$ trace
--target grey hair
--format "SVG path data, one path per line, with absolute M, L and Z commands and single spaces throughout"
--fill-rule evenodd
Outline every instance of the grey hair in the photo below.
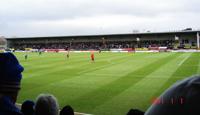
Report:
M 52 96 L 54 95 L 48 94 L 41 94 L 37 97 L 36 101 L 35 110 L 35 114 L 38 115 L 58 115 L 59 111 L 59 107 L 56 97 Z

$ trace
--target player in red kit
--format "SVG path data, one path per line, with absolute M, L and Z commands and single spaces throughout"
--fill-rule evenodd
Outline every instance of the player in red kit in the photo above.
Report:
M 91 59 L 94 63 L 94 53 L 92 51 L 91 55 Z

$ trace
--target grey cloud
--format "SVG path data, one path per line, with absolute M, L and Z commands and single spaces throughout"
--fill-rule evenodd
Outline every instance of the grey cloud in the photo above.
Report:
M 110 33 L 116 33 L 131 32 L 132 29 L 144 30 L 148 30 L 163 31 L 173 29 L 178 29 L 187 27 L 200 28 L 199 16 L 200 8 L 199 6 L 200 2 L 199 0 L 5 0 L 0 1 L 0 34 L 3 34 L 7 36 L 11 36 L 15 35 L 20 36 L 32 36 L 59 35 L 82 34 L 87 34 Z M 93 22 L 91 24 L 88 22 Z
M 189 11 L 199 11 L 199 7 L 195 4 L 200 3 L 199 1 L 193 0 L 196 3 L 192 5 L 192 1 L 182 0 L 170 0 L 166 1 L 154 0 L 147 0 L 149 1 L 142 0 L 138 1 L 132 0 L 31 0 L 18 0 L 12 4 L 9 4 L 10 0 L 7 2 L 3 4 L 8 4 L 8 5 L 3 6 L 0 11 L 0 16 L 6 18 L 6 20 L 13 20 L 11 21 L 20 20 L 53 20 L 60 19 L 73 18 L 77 18 L 85 16 L 103 15 L 118 14 L 122 14 L 144 16 L 154 16 L 167 12 L 180 12 L 184 11 L 184 13 L 186 8 L 188 12 Z M 17 1 L 22 1 L 20 2 Z

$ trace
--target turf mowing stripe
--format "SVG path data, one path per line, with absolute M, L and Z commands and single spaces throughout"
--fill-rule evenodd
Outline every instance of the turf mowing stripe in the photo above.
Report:
M 74 83 L 78 85 L 83 86 L 83 87 L 91 84 L 91 85 L 95 85 L 94 88 L 91 89 L 91 86 L 89 86 L 90 88 L 85 90 L 85 95 L 87 92 L 91 92 L 91 90 L 98 89 L 97 88 L 102 86 L 108 83 L 113 81 L 119 77 L 121 77 L 130 71 L 128 70 L 136 70 L 136 69 L 144 66 L 138 65 L 138 64 L 144 62 L 140 59 L 142 58 L 141 56 L 136 58 L 137 57 L 133 56 L 135 58 L 133 58 L 129 60 L 128 58 L 126 59 L 130 61 L 128 61 L 124 63 L 117 64 L 117 65 L 105 68 L 101 68 L 101 69 L 91 72 L 89 72 L 94 74 L 97 73 L 108 73 L 105 71 L 110 70 L 111 70 L 113 74 L 113 77 L 105 76 L 96 76 L 94 75 L 93 77 L 87 73 L 81 75 L 77 77 L 77 76 L 70 79 L 65 80 L 60 82 L 55 82 L 57 83 L 52 85 L 57 86 L 63 86 L 65 84 L 74 84 Z M 123 72 L 124 74 L 122 74 L 119 76 L 115 76 L 114 72 Z M 124 67 L 122 66 L 126 66 L 127 71 L 125 71 L 120 67 Z M 130 66 L 127 65 L 131 63 L 134 63 L 134 65 Z M 150 60 L 153 60 L 152 59 L 148 59 L 150 61 L 148 62 L 145 63 L 151 63 Z M 150 54 L 143 56 L 143 58 L 149 55 Z M 91 80 L 95 83 L 92 84 L 91 83 Z M 77 81 L 82 81 L 80 82 L 76 83 Z M 81 95 L 83 95 L 79 93 L 79 97 Z M 100 81 L 98 81 L 94 80 L 96 79 Z M 154 55 L 158 55 L 159 56 L 158 54 L 154 54 Z M 86 83 L 87 84 L 84 84 L 82 83 Z M 154 61 L 156 60 L 155 58 Z M 166 56 L 165 54 L 164 56 Z M 119 75 L 119 73 L 117 74 Z M 137 65 L 136 63 L 137 62 Z M 102 83 L 99 83 L 100 82 Z
M 36 66 L 34 66 L 32 61 L 27 62 L 27 63 L 31 63 L 31 64 L 27 66 L 26 64 L 25 69 L 26 67 L 25 72 L 26 73 L 33 72 L 37 71 L 37 72 L 41 71 L 45 71 L 42 69 L 49 69 L 55 67 L 61 63 L 62 65 L 62 63 L 66 63 L 66 65 L 68 65 L 74 62 L 79 63 L 85 61 L 87 64 L 87 59 L 91 59 L 89 58 L 85 58 L 86 57 L 82 58 L 78 58 L 79 60 L 70 59 L 68 60 L 63 60 L 58 58 L 59 60 L 52 59 L 50 58 L 46 60 L 42 60 L 41 63 L 36 64 L 39 65 L 37 64 L 41 65 L 39 67 L 35 65 Z M 99 55 L 97 58 L 97 62 L 94 63 L 97 63 L 105 58 L 107 58 L 112 59 L 113 62 L 113 58 L 114 57 L 103 56 L 105 57 L 103 57 Z M 115 58 L 117 59 L 118 57 L 121 58 L 123 57 L 120 55 L 115 55 L 114 59 Z M 91 65 L 89 64 L 91 63 L 84 65 L 86 66 Z M 123 56 L 126 57 L 126 56 L 127 55 Z M 24 63 L 21 64 L 24 65 Z M 122 57 L 119 57 L 120 56 Z
M 111 65 L 111 67 L 108 66 L 99 70 L 90 71 L 89 73 L 83 73 L 83 76 L 81 75 L 72 74 L 72 76 L 63 80 L 66 82 L 62 82 L 60 79 L 66 77 L 63 75 L 70 76 L 72 72 L 78 72 L 73 70 L 77 67 L 78 67 L 78 71 L 82 69 L 78 66 L 82 64 L 82 62 L 74 64 L 75 63 L 70 63 L 70 66 L 73 66 L 73 69 L 69 69 L 67 72 L 63 72 L 66 70 L 61 71 L 61 74 L 57 73 L 58 72 L 47 74 L 43 75 L 45 76 L 40 76 L 41 78 L 38 84 L 45 84 L 45 86 L 40 87 L 33 90 L 32 89 L 33 87 L 37 87 L 38 85 L 37 84 L 29 86 L 29 83 L 36 82 L 32 80 L 34 79 L 27 79 L 26 84 L 23 86 L 28 87 L 29 87 L 29 92 L 28 90 L 21 94 L 24 96 L 20 96 L 21 100 L 21 101 L 28 98 L 27 97 L 31 98 L 38 95 L 38 93 L 44 92 L 47 91 L 56 95 L 60 101 L 62 106 L 68 104 L 72 104 L 67 102 L 74 102 L 77 100 L 72 100 L 77 98 L 73 98 L 74 96 L 78 98 L 79 96 L 86 95 L 86 93 L 84 92 L 90 93 L 96 89 L 97 89 L 102 86 L 106 85 L 112 81 L 113 81 L 119 78 L 119 77 L 124 74 L 117 74 L 117 78 L 111 78 L 112 76 L 108 76 L 110 80 L 111 79 L 115 79 L 107 82 L 101 79 L 106 79 L 106 77 L 102 78 L 104 76 L 103 74 L 101 78 L 101 75 L 95 76 L 95 72 L 100 73 L 105 73 L 105 77 L 107 72 L 108 73 L 110 72 L 104 70 L 112 70 L 108 68 L 113 68 L 113 73 L 118 72 L 120 73 L 122 71 L 118 71 L 116 70 L 120 70 L 116 68 L 120 68 L 120 64 L 122 64 L 122 69 L 123 69 L 130 65 L 132 61 L 127 61 L 126 64 L 121 63 L 114 66 Z M 120 114 L 120 106 L 117 111 L 111 105 L 111 108 L 105 108 L 108 106 L 102 106 L 113 100 L 113 98 L 112 98 L 100 105 L 95 108 L 95 113 L 102 113 L 102 111 L 115 111 L 117 112 L 112 112 L 116 115 L 115 113 L 119 112 Z M 168 79 L 168 74 L 162 78 L 155 77 L 153 78 L 149 78 L 152 74 L 147 76 L 142 80 L 146 79 L 147 81 L 152 79 L 153 80 L 158 81 L 158 82 L 154 82 L 155 84 L 158 83 L 159 84 L 159 80 Z M 95 66 L 88 67 L 83 65 L 84 69 L 88 68 L 90 69 L 96 66 L 101 66 L 100 63 L 107 64 L 106 62 L 107 62 L 106 58 L 101 61 L 102 62 L 98 61 Z M 184 68 L 189 68 L 193 66 L 198 67 L 199 65 L 188 64 L 192 62 L 187 62 L 189 63 L 184 65 Z M 174 78 L 178 79 L 182 78 L 182 74 L 185 74 L 183 73 L 176 75 Z M 124 94 L 127 90 L 126 90 L 115 96 L 113 97 L 116 98 Z M 135 80 L 136 79 L 141 78 L 141 74 L 134 75 Z M 146 58 L 142 58 L 138 61 L 144 60 L 143 65 L 147 64 Z M 155 56 L 152 56 L 152 59 L 156 58 L 156 59 L 160 57 L 161 54 L 159 54 Z M 88 90 L 87 87 L 89 87 L 90 84 L 93 89 Z M 61 78 L 57 78 L 56 75 L 54 74 L 61 75 Z M 123 107 L 123 101 L 121 102 L 119 101 L 119 105 L 119 107 L 121 103 Z M 92 84 L 89 83 L 93 80 L 96 82 Z M 174 63 L 174 66 L 178 66 L 178 63 Z M 137 68 L 139 67 L 136 64 L 135 67 L 133 66 L 131 67 Z M 134 85 L 127 89 L 129 90 L 131 88 L 135 86 Z M 111 56 L 109 53 L 109 57 L 113 57 L 113 53 Z M 31 75 L 31 73 L 26 73 L 26 75 Z M 143 95 L 139 93 L 138 94 L 142 97 L 144 96 Z M 61 65 L 57 65 L 55 68 L 59 67 Z M 149 91 L 148 89 L 144 89 L 144 91 Z M 129 101 L 129 99 L 124 99 L 125 101 Z M 141 79 L 140 81 L 135 84 L 141 83 Z M 153 75 L 157 75 L 154 71 Z M 93 109 L 89 111 L 89 113 L 93 111 Z M 55 80 L 55 83 L 50 81 Z M 106 82 L 105 84 L 103 83 L 98 83 L 101 82 Z M 118 104 L 117 102 L 115 103 L 115 102 L 112 104 Z M 51 73 L 52 68 L 49 70 Z M 87 83 L 88 81 L 89 85 L 84 83 Z M 122 98 L 118 100 L 122 100 L 124 100 Z M 142 102 L 140 106 L 143 106 Z M 126 92 L 128 93 L 126 94 L 131 93 L 131 92 Z M 180 63 L 181 59 L 180 61 L 176 61 Z M 84 105 L 79 105 L 82 106 L 86 106 Z M 162 53 L 162 55 L 164 54 L 166 53 Z M 118 56 L 122 56 L 121 54 Z M 94 75 L 93 77 L 92 79 L 92 75 Z M 116 90 L 115 88 L 114 86 L 114 90 Z M 91 63 L 87 64 L 90 65 Z M 169 69 L 173 69 L 173 66 L 172 68 Z M 109 73 L 112 74 L 112 72 Z M 80 89 L 77 88 L 80 87 Z M 146 105 L 146 103 L 143 104 Z M 119 61 L 121 60 L 116 60 Z M 113 76 L 114 77 L 115 73 Z M 87 97 L 90 98 L 92 97 Z M 139 97 L 138 100 L 140 99 Z
M 73 60 L 75 59 L 71 60 L 59 60 L 55 61 L 52 59 L 46 60 L 44 61 L 45 63 L 46 64 L 42 63 L 40 64 L 43 64 L 38 67 L 39 66 L 33 66 L 31 61 L 31 65 L 30 65 L 31 67 L 25 67 L 28 69 L 24 69 L 27 71 L 25 72 L 36 72 L 36 70 L 39 74 L 40 71 L 44 71 L 46 69 L 50 69 L 56 67 L 57 65 L 62 66 L 62 64 L 66 64 L 67 67 L 68 65 L 72 66 L 72 62 L 74 66 L 76 63 L 80 63 L 82 62 L 86 63 L 85 66 L 91 65 L 91 63 L 88 63 L 87 59 L 89 58 L 77 58 L 80 60 Z M 125 55 L 126 56 L 121 57 L 123 56 L 118 56 L 110 58 L 110 59 L 115 60 L 116 58 L 116 60 L 127 56 Z M 104 60 L 104 58 L 109 58 L 105 56 L 106 57 L 98 59 L 98 61 Z M 34 68 L 31 68 L 32 66 Z M 82 66 L 84 65 L 79 65 Z M 47 62 L 49 63 L 47 63 L 45 62 Z M 48 62 L 52 62 L 50 63 Z
M 173 84 L 179 80 L 181 80 L 187 77 L 191 77 L 189 76 L 196 74 L 198 69 L 198 66 L 200 62 L 200 54 L 198 53 L 192 53 L 188 59 L 187 57 L 187 61 L 186 59 L 173 74 L 173 75 L 170 76 L 170 77 L 164 85 L 163 83 L 163 86 L 155 93 L 154 97 L 159 96 L 162 92 L 168 88 Z M 193 66 L 190 66 L 191 65 Z
M 46 70 L 44 69 L 49 69 L 57 67 L 58 65 L 61 66 L 63 65 L 64 67 L 64 65 L 69 66 L 67 65 L 73 66 L 69 64 L 71 64 L 74 63 L 72 64 L 83 62 L 85 60 L 85 64 L 86 62 L 87 64 L 86 59 L 83 59 L 82 60 L 66 61 L 62 60 L 54 61 L 53 60 L 51 61 L 53 62 L 49 61 L 50 62 L 52 63 L 46 63 L 45 65 L 44 63 L 40 64 L 39 68 L 38 66 L 33 66 L 32 64 L 28 67 L 24 67 L 26 68 L 26 72 L 38 72 Z
M 125 76 L 123 75 L 130 73 L 128 72 L 136 70 L 142 67 L 146 64 L 147 64 L 151 63 L 152 59 L 154 61 L 158 59 L 163 57 L 163 56 L 170 55 L 168 54 L 162 55 L 162 56 L 158 54 L 159 53 L 153 54 L 152 55 L 160 57 L 158 58 L 153 58 L 155 59 L 150 58 L 146 58 L 149 57 L 149 54 L 140 56 L 133 56 L 133 57 L 129 59 L 128 57 L 123 63 L 115 65 L 111 65 L 105 68 L 98 69 L 94 71 L 89 71 L 91 72 L 84 73 L 85 75 L 94 74 L 95 77 L 95 74 L 103 74 L 101 73 L 109 74 L 113 74 L 113 77 L 121 76 Z M 144 59 L 146 60 L 141 60 Z M 122 59 L 121 61 L 123 61 Z
M 38 93 L 43 92 L 40 90 L 47 91 L 48 88 L 46 87 L 51 87 L 53 84 L 54 88 L 53 86 L 52 88 L 55 89 L 54 86 L 55 87 L 57 87 L 56 84 L 62 84 L 63 81 L 69 81 L 68 79 L 74 79 L 75 76 L 78 80 L 80 76 L 83 79 L 84 76 L 81 75 L 81 76 L 72 75 L 68 77 L 67 77 L 63 80 L 62 79 L 64 78 L 62 74 L 61 77 L 57 77 L 50 75 L 45 75 L 44 77 L 42 76 L 39 77 L 35 80 L 31 79 L 33 80 L 28 79 L 24 81 L 23 79 L 23 83 L 22 92 L 20 94 L 24 96 L 28 96 L 29 97 L 28 95 L 34 92 L 38 94 Z M 141 57 L 144 57 L 150 55 L 146 53 L 144 54 L 136 54 L 132 56 L 134 57 L 131 57 L 125 58 L 125 59 L 129 60 L 129 58 L 130 58 L 130 59 L 129 63 L 131 61 L 137 61 L 141 60 Z M 122 63 L 126 66 L 128 64 L 124 63 Z M 121 65 L 121 63 L 117 63 L 120 65 Z M 160 55 L 158 54 L 153 54 L 156 55 Z M 56 74 L 55 72 L 54 75 Z M 59 74 L 61 73 L 56 73 Z M 38 82 L 41 81 L 43 82 Z M 123 58 L 124 59 L 124 56 Z M 45 77 L 46 76 L 48 77 Z M 53 78 L 54 77 L 56 78 Z M 34 81 L 36 82 L 33 82 Z M 52 93 L 52 90 L 51 91 Z M 79 94 L 80 96 L 80 93 Z M 21 100 L 21 97 L 20 98 Z
M 155 71 L 162 66 L 166 64 L 171 60 L 175 58 L 181 54 L 173 54 L 168 56 L 151 63 L 145 66 L 144 67 L 130 73 L 108 84 L 104 86 L 103 86 L 96 90 L 80 97 L 72 102 L 72 104 L 75 108 L 80 109 L 79 111 L 89 112 L 89 111 L 94 109 L 98 106 L 102 104 L 119 94 L 125 90 L 138 82 L 142 79 L 150 74 Z M 135 79 L 134 78 L 134 74 L 137 74 L 142 76 L 141 78 Z M 87 98 L 90 97 L 92 98 Z M 110 89 L 111 88 L 113 89 Z M 85 106 L 82 106 L 83 105 Z
M 140 55 L 136 54 L 138 55 L 127 55 L 129 56 L 127 57 L 128 56 L 119 58 L 119 60 L 117 60 L 117 64 L 115 61 L 116 60 L 112 60 L 111 58 L 112 62 L 114 62 L 116 63 L 108 63 L 108 64 L 100 66 L 97 66 L 90 69 L 83 70 L 77 73 L 81 75 L 82 74 L 91 72 L 102 69 L 108 67 L 116 65 L 122 63 L 126 63 L 127 61 L 127 59 L 128 61 L 130 57 L 130 59 L 133 58 L 133 56 L 135 57 L 134 58 L 142 57 L 148 54 L 138 54 Z
M 30 69 L 29 71 L 29 67 L 28 69 L 27 67 L 28 71 L 26 71 L 26 67 L 25 70 L 26 73 L 23 74 L 25 74 L 30 72 L 34 72 L 31 75 L 31 77 L 40 76 L 45 76 L 45 74 L 49 74 L 51 73 L 58 72 L 56 73 L 63 71 L 63 70 L 65 71 L 69 71 L 66 69 L 70 69 L 70 72 L 72 68 L 73 70 L 72 66 L 73 68 L 72 64 L 74 65 L 79 64 L 79 67 L 78 69 L 77 66 L 74 66 L 77 68 L 75 68 L 77 72 L 78 70 L 80 71 L 81 69 L 81 71 L 88 70 L 88 69 L 83 66 L 88 66 L 89 64 L 92 68 L 92 66 L 97 66 L 93 64 L 92 64 L 86 60 L 85 59 L 83 60 L 79 61 L 81 60 L 76 61 L 78 60 L 74 61 L 64 62 L 63 61 L 58 63 L 55 63 L 51 62 L 54 64 L 42 65 L 42 67 L 46 67 L 47 68 L 43 68 L 43 69 L 39 67 L 34 69 Z M 128 57 L 126 55 L 125 56 L 117 57 L 116 57 L 109 58 L 113 60 L 111 61 L 117 61 L 122 59 L 120 58 Z M 103 60 L 104 59 L 100 59 L 99 61 Z M 111 63 L 106 64 L 108 65 Z M 76 72 L 73 73 L 76 74 Z M 82 62 L 81 64 L 79 63 Z M 53 71 L 49 71 L 50 70 L 51 70 Z M 124 58 L 126 59 L 128 58 Z M 116 62 L 115 64 L 117 64 Z M 104 64 L 103 66 L 105 66 Z M 100 67 L 99 65 L 98 67 Z M 80 70 L 79 70 L 79 69 L 80 67 Z M 52 69 L 53 67 L 53 70 Z
M 65 61 L 70 60 L 80 59 L 87 58 L 85 59 L 90 59 L 90 55 L 89 53 L 87 54 L 83 53 L 85 54 L 78 55 L 74 55 L 77 53 L 72 53 L 69 59 L 65 59 L 66 56 L 64 54 L 60 55 L 60 53 L 46 53 L 41 56 L 30 55 L 30 60 L 28 57 L 28 60 L 24 60 L 24 56 L 23 59 L 19 56 L 16 56 L 19 58 L 20 62 L 25 63 L 27 63 L 31 61 L 33 65 L 42 64 L 40 63 L 43 62 L 42 63 L 47 62 L 47 63 L 51 62 L 51 64 L 54 60 L 58 61 L 56 60 L 61 60 Z M 101 58 L 105 58 L 109 57 L 107 56 L 102 53 L 101 55 L 99 54 L 95 54 L 95 57 L 98 56 L 96 57 L 100 56 Z M 44 60 L 42 59 L 47 57 L 47 55 L 49 60 L 50 58 L 49 62 L 47 59 L 44 59 L 47 61 L 43 61 Z M 117 56 L 116 54 L 115 56 Z M 42 60 L 42 61 L 39 61 L 41 60 Z
M 161 67 L 151 74 L 147 76 L 120 94 L 114 97 L 105 103 L 95 108 L 91 113 L 102 115 L 108 115 L 112 114 L 119 115 L 126 114 L 130 108 L 135 108 L 139 109 L 144 110 L 151 104 L 152 95 L 161 87 L 162 87 L 162 84 L 166 82 L 169 76 L 170 77 L 171 76 L 178 66 L 173 67 L 175 66 L 172 64 L 177 63 L 178 60 L 179 62 L 180 57 L 184 56 L 182 53 L 181 55 L 177 57 Z M 137 79 L 140 77 L 133 77 Z
M 41 58 L 40 59 L 40 55 L 39 57 L 38 55 L 36 59 L 38 63 L 36 63 L 36 62 L 32 60 L 28 60 L 24 62 L 22 62 L 22 65 L 28 66 L 23 63 L 32 63 L 31 64 L 31 65 L 29 64 L 29 68 L 30 66 L 33 67 L 37 67 L 36 65 L 40 65 L 39 67 L 40 68 L 38 69 L 43 68 L 43 65 L 45 68 L 47 64 L 47 66 L 49 65 L 50 67 L 51 63 L 53 65 L 58 62 L 63 63 L 63 62 L 65 63 L 70 62 L 70 63 L 79 61 L 79 62 L 83 61 L 87 59 L 90 59 L 83 56 L 85 55 L 81 55 L 74 57 L 74 56 L 69 59 L 65 59 L 63 58 L 65 56 L 62 56 L 62 58 L 61 57 L 61 55 L 56 55 L 56 56 L 52 58 L 53 57 L 44 57 L 46 58 L 45 60 Z
M 74 69 L 74 73 L 71 69 L 70 72 L 71 73 L 70 76 L 68 72 L 68 75 L 66 77 L 62 75 L 61 76 L 62 72 L 65 73 L 66 73 L 66 70 L 63 71 L 63 69 L 57 68 L 55 69 L 50 72 L 49 71 L 48 69 L 45 73 L 37 73 L 36 72 L 37 76 L 33 75 L 35 76 L 28 79 L 24 79 L 22 82 L 22 85 L 25 86 L 30 86 L 28 87 L 22 87 L 22 90 L 25 91 L 29 91 L 31 87 L 31 90 L 41 87 L 46 86 L 47 84 L 59 82 L 65 80 L 76 77 L 81 76 L 79 75 L 80 74 L 76 75 L 76 72 L 78 68 Z M 60 76 L 60 77 L 51 78 L 48 74 L 52 74 Z M 117 60 L 115 60 L 119 63 L 115 63 L 115 65 L 118 64 L 123 63 L 118 60 L 122 58 L 125 59 L 123 58 L 125 57 L 121 57 L 121 58 L 117 58 Z M 139 54 L 138 56 L 145 56 L 140 54 Z M 33 81 L 37 81 L 35 83 L 31 82 Z M 38 87 L 32 87 L 36 85 Z M 45 78 L 49 80 L 44 80 Z M 42 81 L 42 83 L 41 83 L 38 81 Z M 128 59 L 128 58 L 124 58 L 126 59 Z M 86 69 L 88 68 L 83 68 Z
M 80 68 L 80 71 L 79 68 L 76 68 L 76 70 L 80 72 L 78 72 L 79 75 L 81 71 L 82 72 L 86 70 L 87 71 L 88 71 L 87 67 L 90 66 L 92 67 L 93 70 L 95 68 L 93 67 L 92 66 L 97 66 L 96 63 L 97 65 L 99 63 L 103 63 L 100 61 L 104 60 L 104 58 L 100 58 L 100 60 L 99 58 L 97 62 L 95 62 L 95 64 L 95 65 L 93 63 L 92 65 L 89 61 L 89 64 L 87 60 L 84 60 L 86 59 L 79 61 L 81 60 L 77 61 L 73 61 L 75 62 L 76 62 L 76 63 L 72 63 L 74 62 L 72 61 L 66 62 L 66 66 L 67 65 L 71 64 L 76 65 L 74 64 L 82 62 L 83 63 L 83 62 L 86 63 L 86 64 L 79 64 Z M 119 60 L 123 59 L 121 58 L 128 59 L 124 57 L 128 57 L 127 56 L 127 55 L 123 56 L 118 57 L 120 56 L 114 57 L 110 57 L 110 59 L 115 62 L 116 60 L 118 63 L 118 59 Z M 45 69 L 49 69 L 53 67 L 48 67 L 49 68 L 45 68 Z M 107 67 L 105 65 L 104 63 L 103 67 Z M 110 63 L 106 64 L 106 65 L 110 65 Z M 56 65 L 51 65 L 54 67 Z M 132 56 L 133 55 L 128 55 L 128 56 Z M 99 67 L 100 67 L 102 66 L 98 66 L 98 68 Z M 109 57 L 105 57 L 108 58 L 109 58 Z M 115 64 L 117 64 L 116 62 Z
M 37 77 L 30 78 L 28 79 L 24 79 L 22 82 L 22 92 L 21 90 L 20 95 L 23 95 L 26 97 L 27 95 L 34 94 L 31 92 L 38 92 L 36 91 L 40 89 L 44 89 L 45 92 L 45 90 L 44 88 L 51 86 L 53 84 L 61 84 L 58 82 L 62 82 L 61 81 L 76 77 L 79 77 L 79 74 L 78 76 L 76 75 L 69 75 L 69 74 L 68 72 L 66 76 L 60 75 L 63 74 L 61 73 L 66 74 L 66 71 L 60 71 L 52 73 L 51 72 L 53 71 L 50 71 L 49 74 L 43 75 L 41 75 L 41 73 L 37 73 L 39 74 Z M 140 57 L 148 55 L 146 54 L 138 54 L 136 55 L 140 55 Z M 124 57 L 123 54 L 120 59 L 124 59 Z M 120 60 L 114 60 L 117 62 Z M 56 75 L 60 76 L 58 77 L 54 76 Z M 139 57 L 137 56 L 133 55 L 135 56 L 133 57 Z M 76 67 L 76 71 L 73 72 L 76 72 L 77 70 L 77 69 Z M 121 63 L 117 63 L 115 64 L 119 64 Z M 39 91 L 37 94 L 40 93 Z M 127 58 L 125 58 L 125 59 L 129 59 Z M 72 71 L 69 72 L 72 73 Z M 113 58 L 115 58 L 114 56 Z M 85 67 L 84 69 L 86 69 Z M 21 96 L 20 97 L 21 100 Z M 29 95 L 28 97 L 30 97 Z M 130 56 L 129 57 L 130 59 Z
M 45 62 L 43 58 L 42 60 L 42 57 L 38 56 L 32 59 L 29 59 L 25 61 L 25 60 L 22 62 L 26 62 L 24 63 L 29 62 L 30 62 L 30 61 L 35 63 L 32 63 L 32 65 L 43 64 L 52 63 L 59 61 L 72 61 L 78 59 L 78 60 L 82 59 L 86 60 L 84 59 L 90 59 L 90 54 L 87 55 L 89 56 L 83 55 L 71 56 L 68 60 L 67 58 L 66 60 L 64 55 L 58 55 L 60 54 L 55 55 L 54 53 L 54 57 L 47 57 L 50 59 L 45 59 Z M 105 58 L 106 56 L 103 57 L 102 55 L 101 58 Z M 45 56 L 44 58 L 46 58 Z
M 68 66 L 63 66 L 59 65 L 59 67 L 57 67 L 54 69 L 50 71 L 48 70 L 52 68 L 54 67 L 48 67 L 49 69 L 45 69 L 42 71 L 38 72 L 38 70 L 36 73 L 36 71 L 31 74 L 33 76 L 31 77 L 24 77 L 27 79 L 23 79 L 22 84 L 22 86 L 24 85 L 26 86 L 26 84 L 31 84 L 29 85 L 30 87 L 21 87 L 23 91 L 30 90 L 30 89 L 31 86 L 32 87 L 33 84 L 33 86 L 36 85 L 38 86 L 36 87 L 31 88 L 31 89 L 32 90 L 36 88 L 43 87 L 41 86 L 46 86 L 47 82 L 48 84 L 51 83 L 55 83 L 55 81 L 58 82 L 68 79 L 76 77 L 80 76 L 79 75 L 79 74 L 77 75 L 76 73 L 78 69 L 78 68 L 68 70 Z M 117 61 L 122 59 L 120 58 L 124 58 L 124 56 L 122 57 L 113 57 L 113 61 L 115 60 Z M 53 79 L 49 76 L 49 74 L 53 74 L 58 76 Z M 69 71 L 68 75 L 65 76 L 61 75 L 63 73 L 61 72 L 66 73 L 66 71 Z M 122 63 L 120 62 L 116 63 L 114 64 L 117 64 Z M 83 70 L 88 68 L 81 68 Z M 36 81 L 36 83 L 31 82 L 33 81 Z M 92 64 L 90 63 L 89 63 L 90 66 Z M 48 79 L 49 80 L 44 80 L 44 79 Z M 84 61 L 84 63 L 88 63 Z M 81 66 L 81 64 L 78 65 Z M 39 82 L 42 81 L 42 83 Z M 127 59 L 126 57 L 125 59 Z M 64 65 L 63 63 L 62 65 Z M 86 64 L 82 64 L 84 65 Z M 95 66 L 94 64 L 93 66 Z M 99 67 L 101 67 L 100 65 Z
M 53 53 L 50 53 L 50 55 L 53 55 L 53 56 L 49 56 L 49 53 L 47 53 L 48 55 L 44 55 L 44 57 L 42 57 L 37 55 L 37 56 L 33 56 L 31 55 L 30 57 L 31 57 L 31 59 L 25 60 L 24 59 L 19 61 L 22 63 L 23 66 L 27 66 L 27 65 L 34 67 L 36 66 L 37 67 L 38 63 L 40 66 L 41 64 L 51 64 L 51 63 L 55 63 L 55 62 L 65 62 L 65 61 L 68 62 L 68 61 L 74 61 L 75 59 L 76 61 L 78 60 L 81 61 L 81 60 L 90 59 L 89 54 L 88 54 L 88 56 L 85 55 L 76 55 L 75 57 L 73 54 L 69 59 L 65 59 L 65 56 L 64 55 L 60 55 L 59 53 L 55 53 L 54 55 Z M 49 56 L 47 59 L 43 59 L 43 58 L 46 58 L 47 56 Z M 100 57 L 105 58 L 103 56 Z M 29 65 L 29 63 L 31 63 L 31 65 Z M 105 56 L 106 57 L 106 56 Z M 20 58 L 19 59 L 20 59 Z
M 118 78 L 113 77 L 110 77 L 110 80 L 106 79 L 104 78 L 106 77 L 99 77 L 101 78 L 95 76 L 91 77 L 92 76 L 88 77 L 84 74 L 80 76 L 75 76 L 69 79 L 67 79 L 60 81 L 56 81 L 55 79 L 55 82 L 44 85 L 46 86 L 39 87 L 35 89 L 32 89 L 21 94 L 26 95 L 27 95 L 31 93 L 37 94 L 43 91 L 51 92 L 52 93 L 57 95 L 58 94 L 59 99 L 62 99 L 63 101 L 61 103 L 62 106 L 66 105 L 67 101 L 70 100 L 70 98 L 74 98 L 73 99 L 77 98 L 77 96 L 83 95 L 84 92 L 85 94 L 90 91 L 91 91 L 91 87 L 90 89 L 91 86 L 89 86 L 89 88 L 82 92 L 83 91 L 79 91 L 78 95 L 72 93 L 70 96 L 68 93 L 64 94 L 62 93 L 65 93 L 65 91 L 73 92 L 75 92 L 70 90 L 67 88 L 75 87 L 74 91 L 75 90 L 81 90 L 88 87 L 88 86 L 89 85 L 85 84 L 82 83 L 87 83 L 87 80 L 88 81 L 97 79 L 96 80 L 101 80 L 98 82 L 102 82 L 103 83 L 99 83 L 97 82 L 99 81 L 94 81 L 98 84 L 93 83 L 91 85 L 95 85 L 94 87 L 97 88 L 104 85 L 105 83 L 109 83 L 112 79 L 112 81 Z M 142 62 L 141 57 L 141 56 L 136 58 L 138 59 L 136 60 L 135 56 L 132 57 L 134 57 L 131 61 L 135 62 L 135 61 L 139 61 L 138 63 Z M 65 95 L 66 97 L 62 97 L 60 93 L 63 95 Z M 78 86 L 71 86 L 71 85 L 75 84 Z M 71 95 L 75 95 L 76 96 L 71 97 Z M 80 87 L 79 89 L 75 89 L 78 87 Z M 57 90 L 62 90 L 62 92 L 61 92 Z M 72 84 L 70 85 L 66 85 L 68 84 Z M 146 55 L 145 53 L 144 58 Z M 91 82 L 88 82 L 88 83 L 92 83 Z M 67 99 L 65 98 L 68 97 Z M 125 65 L 127 65 L 126 63 Z M 85 87 L 86 85 L 87 87 Z M 64 101 L 65 99 L 66 101 Z M 103 80 L 104 79 L 106 80 Z M 68 87 L 65 87 L 66 86 Z M 93 90 L 94 88 L 92 89 Z M 66 95 L 69 95 L 67 96 Z M 64 102 L 66 103 L 63 103 Z
M 56 61 L 58 56 L 61 56 L 59 55 L 56 53 L 57 54 L 50 53 L 46 53 L 40 56 L 38 55 L 33 54 L 35 53 L 31 54 L 33 53 L 27 54 L 29 55 L 27 60 L 24 59 L 24 56 L 20 56 L 26 54 L 24 53 L 20 53 L 21 55 L 15 53 L 15 54 L 21 63 L 27 63 L 31 61 L 31 63 L 32 61 L 34 65 L 36 63 L 37 65 L 38 61 L 40 64 L 40 60 L 42 60 L 48 56 L 49 59 L 56 59 Z

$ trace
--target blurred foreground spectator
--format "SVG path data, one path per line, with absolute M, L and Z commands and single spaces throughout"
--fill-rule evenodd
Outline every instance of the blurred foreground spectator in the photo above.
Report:
M 20 83 L 22 78 L 22 74 L 21 73 L 23 70 L 23 68 L 19 63 L 17 59 L 13 54 L 9 53 L 0 53 L 0 115 L 22 115 L 20 111 L 15 105 L 15 103 L 17 99 L 18 93 L 20 89 Z
M 59 106 L 57 100 L 53 95 L 47 94 L 41 94 L 37 97 L 35 107 L 35 115 L 58 115 L 59 111 Z
M 74 115 L 74 111 L 72 107 L 68 105 L 64 107 L 63 108 L 60 112 L 60 115 Z
M 176 83 L 171 87 L 164 92 L 159 98 L 160 99 L 160 103 L 155 103 L 149 108 L 145 114 L 146 115 L 200 115 L 200 76 L 193 76 L 195 77 L 190 77 Z
M 34 115 L 35 111 L 34 113 L 34 109 L 35 103 L 33 101 L 27 100 L 24 102 L 23 103 L 21 107 L 21 112 L 25 115 Z

